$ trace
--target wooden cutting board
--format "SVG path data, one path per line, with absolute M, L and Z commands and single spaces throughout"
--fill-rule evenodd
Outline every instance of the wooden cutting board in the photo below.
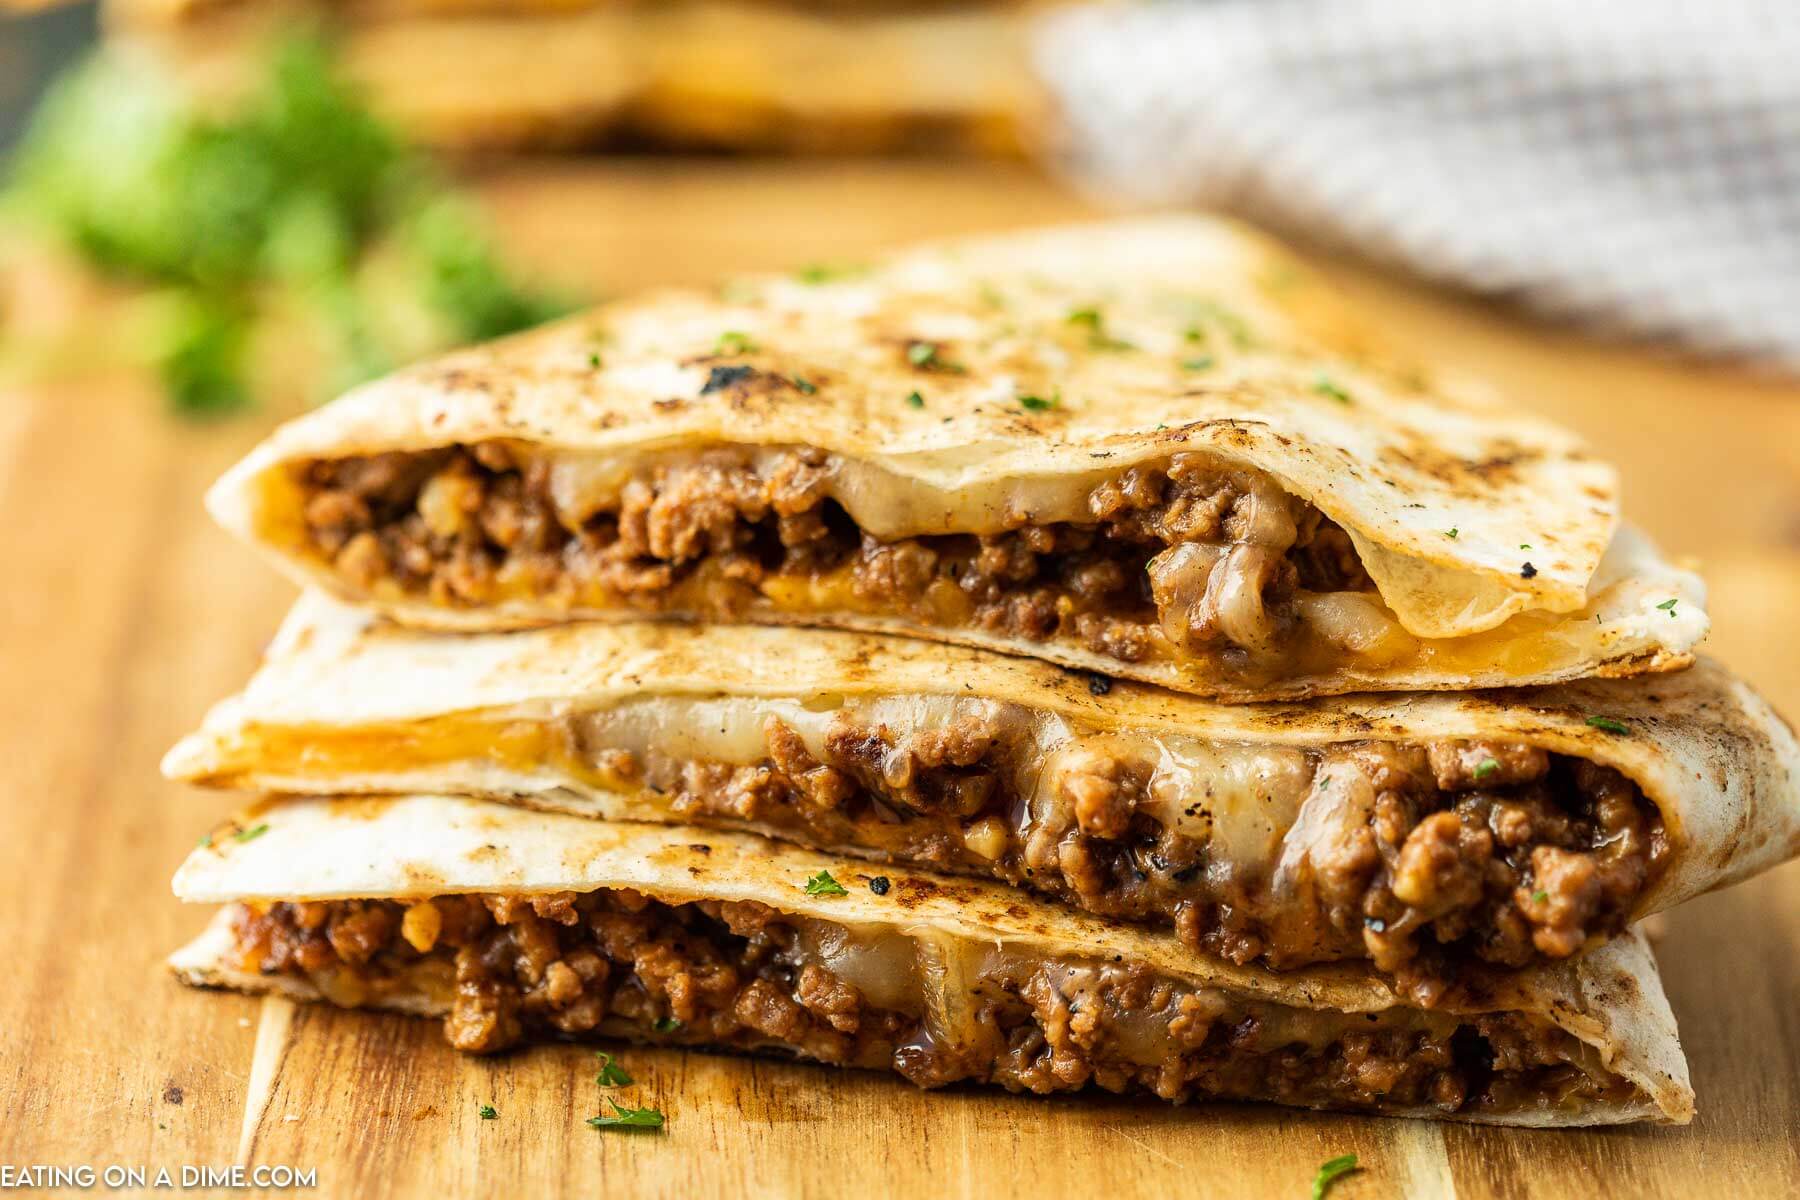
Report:
M 431 1025 L 186 990 L 165 976 L 159 960 L 207 917 L 170 899 L 166 878 L 225 799 L 164 784 L 155 771 L 162 750 L 247 673 L 292 591 L 202 517 L 202 488 L 267 427 L 271 413 L 199 428 L 171 420 L 139 380 L 116 378 L 0 395 L 0 619 L 0 753 L 8 794 L 0 813 L 0 929 L 8 935 L 0 1007 L 0 1164 L 163 1168 L 279 1165 L 315 1172 L 318 1196 L 576 1195 L 608 1197 L 786 1195 L 852 1200 L 881 1196 L 1304 1196 L 1320 1161 L 1354 1152 L 1365 1169 L 1337 1185 L 1332 1200 L 1401 1196 L 1623 1195 L 1687 1199 L 1800 1195 L 1800 869 L 1788 868 L 1670 915 L 1658 948 L 1699 1093 L 1700 1117 L 1689 1129 L 1517 1132 L 1229 1106 L 1173 1108 L 1100 1096 L 1043 1099 L 965 1090 L 925 1094 L 888 1078 L 697 1054 L 627 1050 L 631 1102 L 655 1104 L 670 1116 L 663 1134 L 596 1133 L 582 1122 L 601 1108 L 589 1052 L 558 1046 L 486 1061 L 453 1055 Z M 1715 650 L 1795 714 L 1800 696 L 1800 386 L 1663 362 L 1654 352 L 1602 349 L 1343 267 L 1326 267 L 1427 363 L 1476 365 L 1522 401 L 1579 427 L 1626 470 L 1628 510 L 1676 552 L 1703 555 L 1714 590 Z M 1014 167 L 628 162 L 503 169 L 483 184 L 522 257 L 606 291 L 714 277 L 727 270 L 843 259 L 918 235 L 1057 219 L 1081 213 L 1078 202 Z

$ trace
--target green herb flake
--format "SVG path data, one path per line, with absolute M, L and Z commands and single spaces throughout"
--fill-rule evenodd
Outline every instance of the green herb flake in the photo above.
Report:
M 1020 407 L 1028 411 L 1045 411 L 1055 407 L 1060 399 L 1060 393 L 1056 393 L 1047 398 L 1031 394 L 1020 395 L 1017 399 Z
M 595 1052 L 601 1066 L 596 1081 L 601 1088 L 628 1086 L 634 1082 L 631 1077 L 607 1052 Z
M 210 833 L 201 835 L 197 843 L 197 848 L 210 848 L 213 844 L 212 835 Z
M 241 843 L 252 841 L 269 831 L 268 823 L 259 823 L 253 827 L 235 832 L 232 836 L 234 840 Z
M 921 409 L 925 406 L 925 402 L 920 392 L 916 390 L 910 393 L 906 398 L 906 404 L 911 407 Z
M 1474 779 L 1480 780 L 1498 771 L 1500 765 L 1493 757 L 1481 761 L 1475 768 L 1473 775 Z
M 936 364 L 938 352 L 938 348 L 934 343 L 926 341 L 913 341 L 908 344 L 907 351 L 908 362 L 917 367 L 928 368 Z
M 1445 537 L 1455 540 L 1459 535 L 1459 527 L 1453 527 L 1443 532 Z
M 1631 731 L 1626 724 L 1614 718 L 1603 716 L 1588 716 L 1585 721 L 1585 725 L 1617 735 L 1628 735 Z
M 810 286 L 814 286 L 856 278 L 867 273 L 870 268 L 860 264 L 841 264 L 815 263 L 803 266 L 795 272 L 794 277 L 797 281 Z
M 602 358 L 600 354 L 596 352 L 590 352 L 587 357 L 588 366 L 592 369 L 599 369 L 602 365 Z
M 726 331 L 719 335 L 715 348 L 715 354 L 750 354 L 758 351 L 759 346 L 748 334 L 740 331 Z
M 987 307 L 995 309 L 1004 309 L 1007 305 L 1006 297 L 993 284 L 982 284 L 979 291 L 980 298 Z
M 1190 324 L 1183 330 L 1183 337 L 1186 342 L 1194 344 L 1205 344 L 1208 339 L 1208 334 L 1204 327 L 1198 324 Z
M 612 1115 L 599 1115 L 589 1118 L 586 1123 L 593 1128 L 661 1129 L 665 1124 L 665 1116 L 659 1109 L 648 1107 L 632 1109 L 621 1105 L 615 1100 L 608 1100 L 614 1110 Z
M 1678 602 L 1678 598 L 1671 598 L 1655 605 L 1656 609 L 1667 612 L 1672 620 L 1676 615 L 1675 610 Z
M 479 1117 L 483 1120 L 496 1120 L 499 1115 L 496 1108 L 490 1104 L 483 1104 L 478 1110 Z
M 1355 1171 L 1359 1170 L 1357 1154 L 1348 1154 L 1325 1161 L 1318 1169 L 1312 1182 L 1311 1195 L 1312 1200 L 1323 1200 L 1327 1191 L 1338 1178 Z
M 1519 545 L 1519 549 L 1528 551 L 1532 549 L 1532 545 L 1523 543 Z
M 847 890 L 832 877 L 828 871 L 822 870 L 816 875 L 808 879 L 804 888 L 805 894 L 812 896 L 839 896 L 848 895 Z
M 1088 341 L 1090 348 L 1101 350 L 1132 350 L 1136 348 L 1133 343 L 1112 336 L 1107 333 L 1105 319 L 1101 311 L 1095 307 L 1086 307 L 1072 310 L 1065 319 L 1068 324 L 1086 327 L 1089 332 Z
M 672 1017 L 659 1018 L 653 1025 L 655 1032 L 666 1034 L 675 1032 L 681 1029 L 684 1023 L 680 1020 Z
M 1543 904 L 1547 902 L 1549 898 L 1547 891 L 1541 890 L 1536 890 L 1531 895 L 1532 901 L 1537 904 Z
M 813 395 L 818 391 L 817 386 L 804 377 L 800 376 L 794 376 L 791 381 L 796 390 L 805 395 Z
M 1316 393 L 1327 397 L 1341 404 L 1348 405 L 1352 404 L 1353 400 L 1349 392 L 1327 375 L 1322 374 L 1316 377 L 1312 385 L 1312 390 Z
M 1184 370 L 1195 372 L 1210 370 L 1214 365 L 1216 359 L 1211 355 L 1202 355 L 1183 360 L 1181 365 Z
M 1254 342 L 1248 323 L 1237 313 L 1210 300 L 1197 300 L 1192 303 L 1191 310 L 1200 321 L 1209 321 L 1222 329 L 1238 349 L 1248 349 Z

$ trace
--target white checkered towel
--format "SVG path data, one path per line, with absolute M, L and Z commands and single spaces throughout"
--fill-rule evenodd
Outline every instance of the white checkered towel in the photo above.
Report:
M 1486 293 L 1515 295 L 1549 316 L 1800 368 L 1800 0 L 1198 0 L 1186 3 L 1080 8 L 1054 13 L 1037 32 L 1036 65 L 1062 104 L 1068 163 L 1103 191 L 1144 204 L 1194 203 L 1226 208 Z

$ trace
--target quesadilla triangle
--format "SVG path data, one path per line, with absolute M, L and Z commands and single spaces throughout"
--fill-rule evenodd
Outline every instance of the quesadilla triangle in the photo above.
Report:
M 302 579 L 420 627 L 479 630 L 631 616 L 845 627 L 971 644 L 1238 701 L 1372 690 L 1460 689 L 1680 668 L 1706 629 L 1702 586 L 1617 522 L 1617 477 L 1560 428 L 1378 359 L 1339 302 L 1267 242 L 1230 224 L 1196 217 L 1144 220 L 1003 236 L 914 251 L 867 270 L 840 266 L 628 301 L 377 381 L 283 427 L 220 480 L 208 499 L 214 514 Z
M 591 623 L 501 634 L 448 637 L 401 629 L 313 594 L 296 608 L 245 692 L 220 704 L 164 761 L 166 774 L 199 783 L 299 794 L 447 791 L 584 816 L 747 830 L 844 854 L 1003 881 L 1105 916 L 1174 928 L 1187 944 L 1222 958 L 1286 969 L 1337 959 L 1366 959 L 1419 1004 L 1445 1003 L 1472 963 L 1503 971 L 1585 951 L 1637 918 L 1800 853 L 1800 755 L 1791 732 L 1759 698 L 1713 663 L 1650 680 L 1591 680 L 1513 692 L 1341 697 L 1281 705 L 1233 706 L 978 651 L 841 631 Z
M 1327 967 L 1289 976 L 1199 957 L 1171 936 L 1073 913 L 999 885 L 876 868 L 734 833 L 541 815 L 471 800 L 419 797 L 280 801 L 216 830 L 178 871 L 174 890 L 185 900 L 231 904 L 204 935 L 170 960 L 186 981 L 444 1018 L 445 1037 L 460 1050 L 488 1053 L 530 1039 L 598 1037 L 793 1055 L 833 1065 L 891 1069 L 922 1087 L 972 1080 L 1043 1093 L 1095 1087 L 1179 1099 L 1234 1099 L 1523 1125 L 1689 1121 L 1693 1102 L 1674 1023 L 1647 947 L 1634 932 L 1577 961 L 1497 980 L 1465 1008 L 1416 1009 L 1360 968 Z

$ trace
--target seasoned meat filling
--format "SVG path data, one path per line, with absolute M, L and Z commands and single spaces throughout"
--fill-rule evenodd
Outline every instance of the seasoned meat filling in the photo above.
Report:
M 602 1036 L 787 1052 L 834 1065 L 892 1069 L 923 1087 L 973 1079 L 1042 1094 L 1096 1087 L 1169 1099 L 1260 1099 L 1325 1107 L 1498 1111 L 1595 1098 L 1625 1089 L 1617 1079 L 1584 1070 L 1585 1051 L 1563 1031 L 1522 1018 L 1494 1015 L 1460 1017 L 1398 1010 L 1376 1014 L 1311 1012 L 1192 986 L 1129 964 L 1051 959 L 877 931 L 864 934 L 747 902 L 665 905 L 627 890 L 528 896 L 445 896 L 413 902 L 349 901 L 240 906 L 235 916 L 236 949 L 243 969 L 306 979 L 339 1005 L 375 1005 L 401 991 L 446 1010 L 445 1036 L 459 1050 L 485 1054 L 531 1039 Z M 949 1002 L 931 989 L 948 975 L 964 980 L 972 1003 Z M 943 971 L 944 956 L 961 956 L 956 970 Z
M 578 748 L 590 761 L 604 756 L 606 787 L 644 792 L 683 821 L 738 821 L 806 843 L 961 873 L 996 877 L 1104 915 L 1173 926 L 1189 944 L 1240 963 L 1259 961 L 1282 970 L 1340 958 L 1366 958 L 1405 984 L 1417 1003 L 1434 1004 L 1470 960 L 1510 968 L 1569 955 L 1623 929 L 1669 852 L 1660 815 L 1629 780 L 1612 770 L 1514 743 L 1448 740 L 1417 746 L 1359 742 L 1309 756 L 1293 750 L 1209 768 L 1219 775 L 1254 770 L 1282 776 L 1267 786 L 1305 797 L 1269 868 L 1269 852 L 1255 846 L 1239 859 L 1206 804 L 1211 788 L 1188 767 L 1166 764 L 1156 743 L 1110 735 L 1075 736 L 1046 753 L 1006 706 L 979 707 L 905 737 L 849 708 L 835 713 L 814 746 L 777 716 L 763 723 L 766 759 L 741 765 Z
M 297 468 L 305 533 L 314 551 L 364 592 L 387 586 L 447 606 L 488 604 L 522 596 L 570 610 L 589 604 L 736 617 L 762 603 L 783 610 L 847 607 L 1040 641 L 1061 637 L 1124 662 L 1171 654 L 1217 657 L 1225 668 L 1279 659 L 1300 620 L 1299 595 L 1367 591 L 1372 587 L 1344 531 L 1263 476 L 1194 452 L 1130 469 L 1092 489 L 1086 521 L 1038 523 L 1018 512 L 1007 532 L 879 539 L 860 528 L 828 494 L 833 464 L 822 452 L 798 450 L 753 457 L 748 451 L 718 450 L 649 469 L 625 481 L 597 511 L 562 500 L 549 461 L 495 441 L 439 451 L 317 461 Z M 817 582 L 829 583 L 829 598 L 813 593 Z

